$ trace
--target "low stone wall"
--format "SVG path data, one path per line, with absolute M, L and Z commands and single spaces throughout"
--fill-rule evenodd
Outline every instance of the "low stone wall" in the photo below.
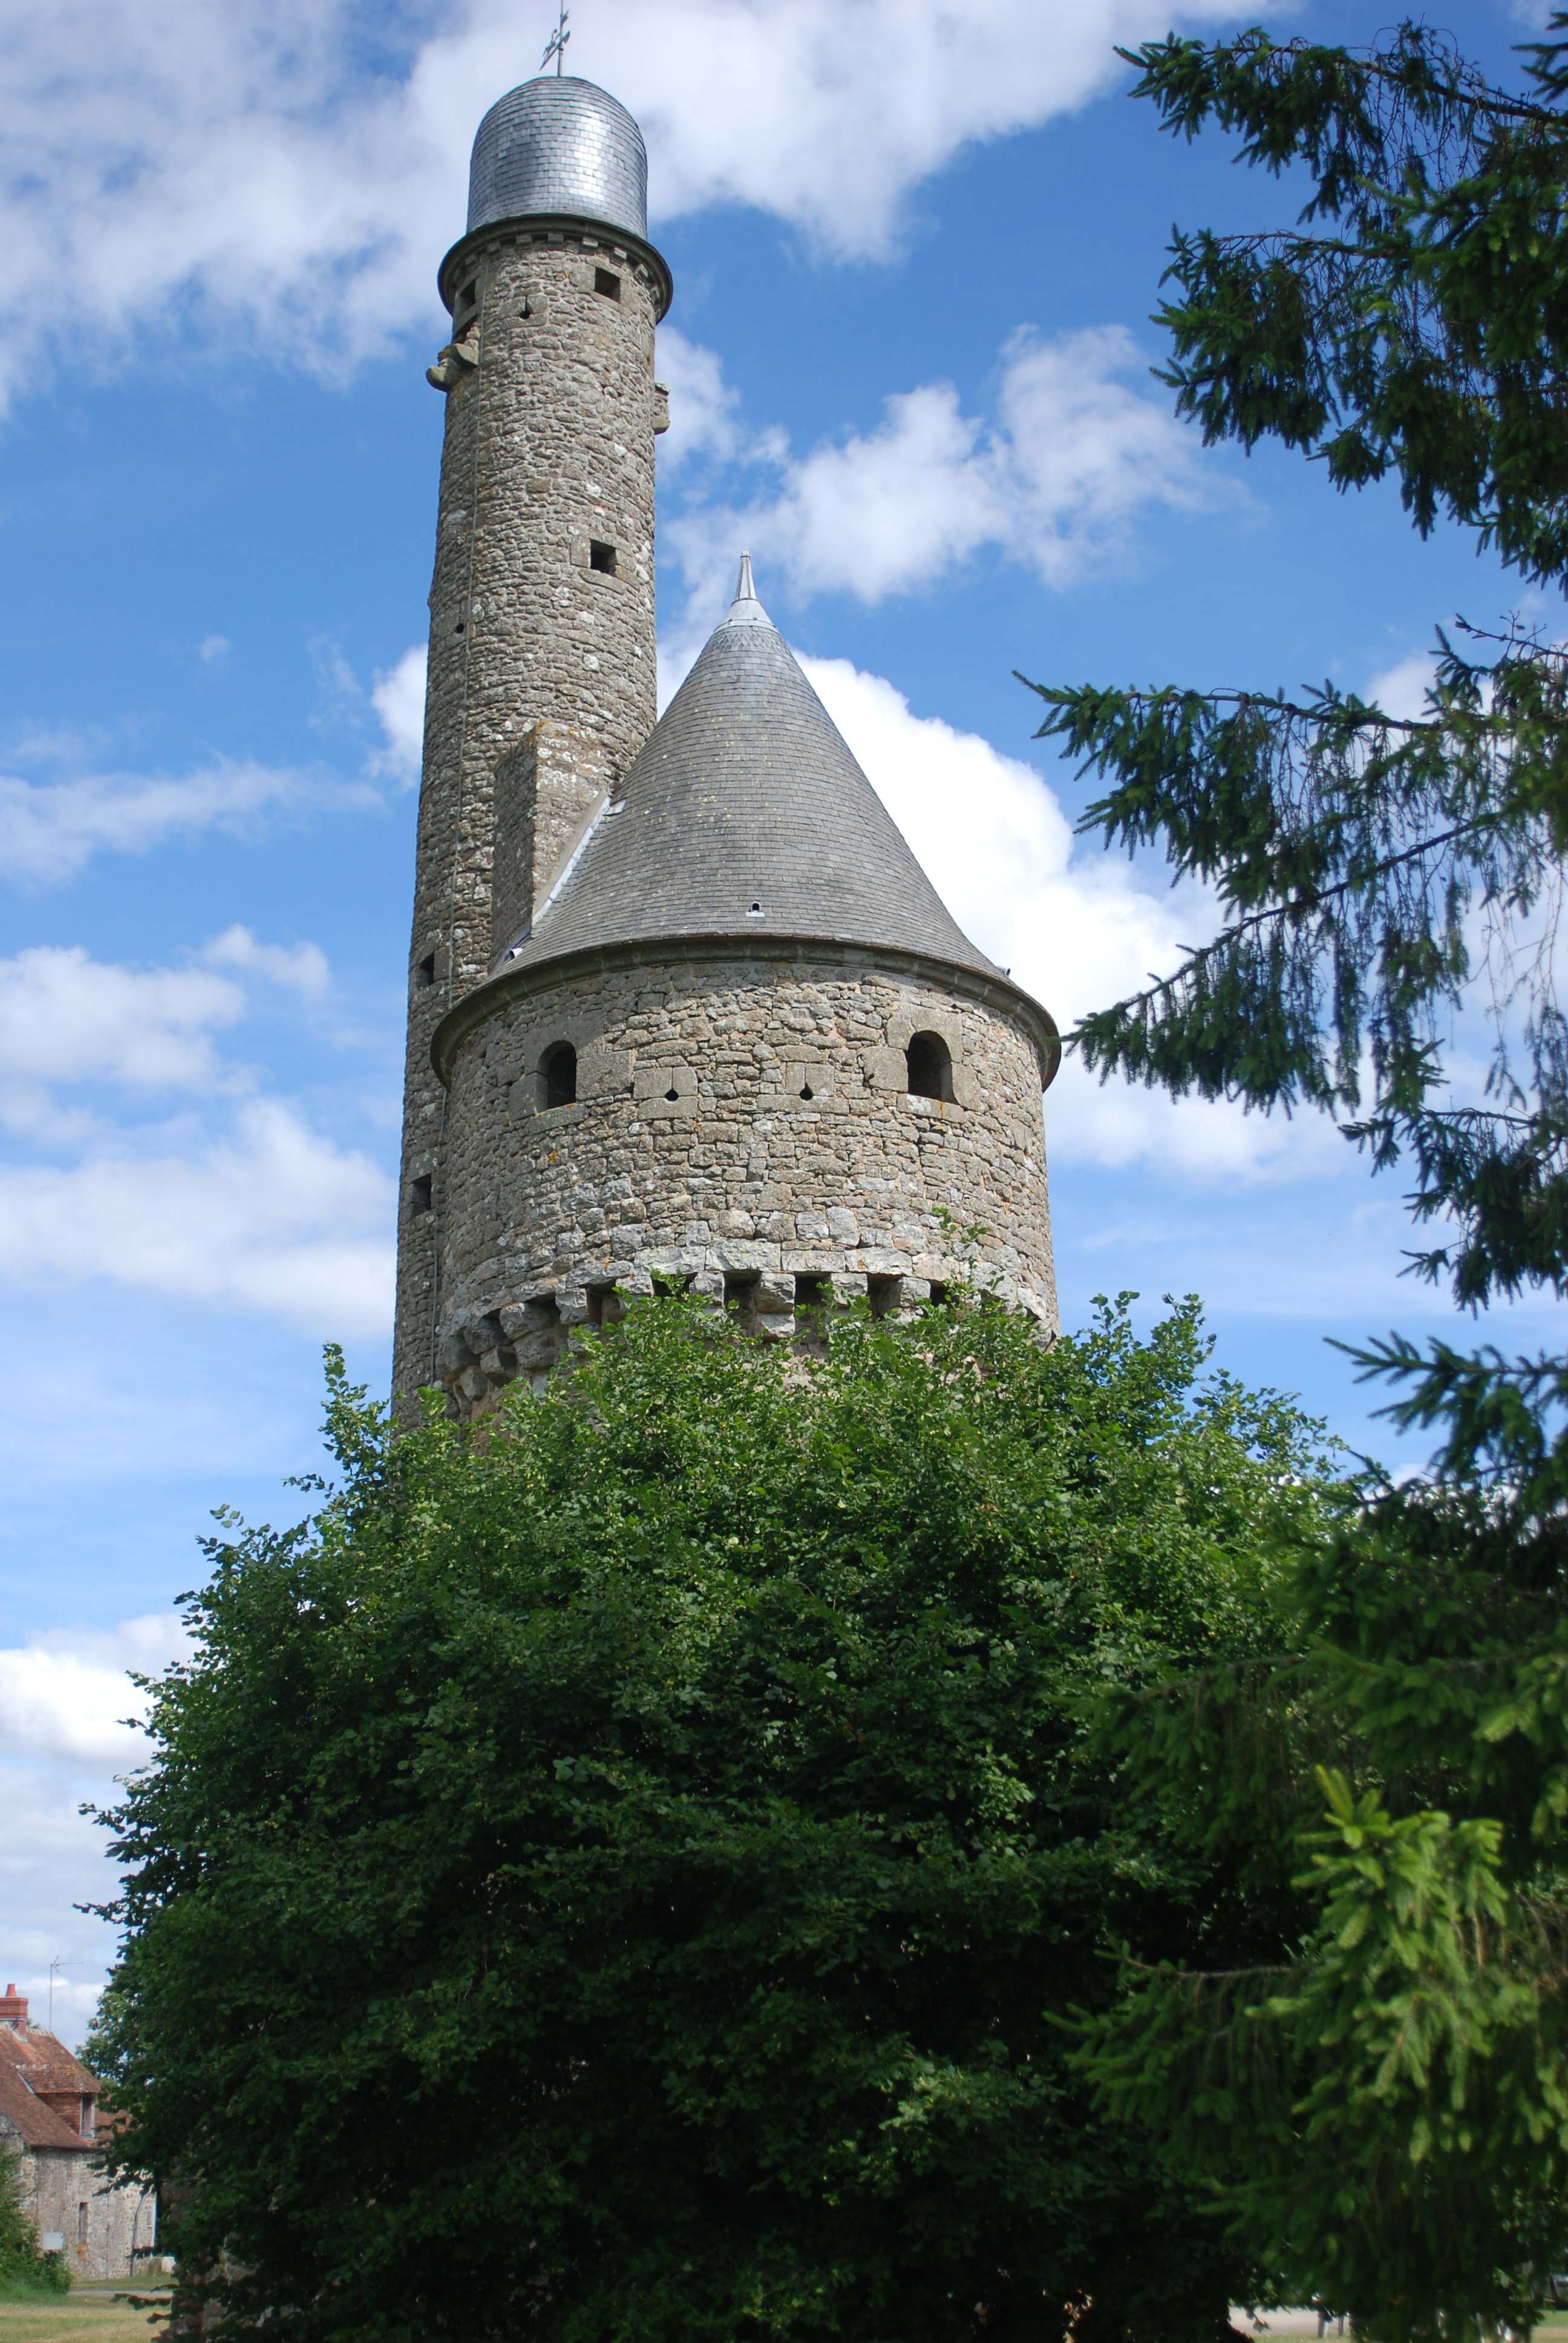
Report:
M 655 966 L 607 967 L 551 987 L 543 970 L 521 990 L 499 980 L 471 1001 L 443 1051 L 451 1091 L 445 1181 L 428 1205 L 438 1216 L 443 1300 L 434 1332 L 434 1370 L 464 1409 L 478 1408 L 515 1376 L 546 1377 L 578 1328 L 614 1312 L 613 1293 L 684 1288 L 732 1306 L 765 1339 L 796 1335 L 799 1312 L 868 1295 L 876 1307 L 906 1312 L 966 1273 L 1053 1332 L 1057 1324 L 1040 1097 L 1046 1022 L 1024 998 L 957 970 L 901 970 L 839 947 L 784 948 L 789 956 L 678 958 L 678 944 Z M 921 1032 L 937 1035 L 950 1057 L 950 1099 L 910 1095 L 907 1047 Z M 544 1061 L 564 1041 L 576 1050 L 577 1100 L 551 1107 Z

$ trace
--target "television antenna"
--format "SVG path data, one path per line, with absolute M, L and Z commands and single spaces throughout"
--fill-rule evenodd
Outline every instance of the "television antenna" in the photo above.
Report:
M 53 2034 L 53 2005 L 56 1975 L 64 1966 L 62 1956 L 57 1955 L 51 1957 L 48 1966 L 47 2026 L 49 2032 Z
M 546 72 L 553 56 L 555 60 L 558 78 L 563 74 L 565 48 L 571 36 L 568 29 L 569 7 L 561 0 L 558 12 L 558 21 L 547 44 L 540 64 L 539 73 Z

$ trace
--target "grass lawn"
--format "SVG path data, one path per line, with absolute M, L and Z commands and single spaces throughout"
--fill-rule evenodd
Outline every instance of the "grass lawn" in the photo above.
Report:
M 0 2298 L 0 2343 L 152 2343 L 157 2330 L 149 2325 L 151 2307 L 137 2308 L 112 2288 L 82 2287 L 62 2297 Z

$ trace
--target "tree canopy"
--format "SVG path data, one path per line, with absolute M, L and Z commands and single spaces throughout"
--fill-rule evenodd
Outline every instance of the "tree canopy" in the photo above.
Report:
M 1289 1884 L 1275 1952 L 1256 1965 L 1125 1956 L 1123 1996 L 1085 2017 L 1083 2064 L 1103 2107 L 1141 2123 L 1296 2299 L 1315 2296 L 1374 2337 L 1438 2337 L 1473 2321 L 1527 2327 L 1568 2241 L 1567 1848 L 1567 1363 L 1390 1335 L 1353 1355 L 1398 1387 L 1390 1414 L 1441 1435 L 1432 1476 L 1374 1493 L 1324 1541 L 1302 1546 L 1276 1585 L 1282 1648 L 1259 1659 L 1174 1666 L 1101 1704 L 1104 1747 L 1202 1860 Z M 1412 719 L 1341 689 L 1037 685 L 1054 737 L 1107 784 L 1082 827 L 1213 887 L 1223 924 L 1165 978 L 1084 1021 L 1072 1041 L 1093 1067 L 1265 1109 L 1327 1109 L 1379 1167 L 1412 1166 L 1412 1212 L 1431 1240 L 1410 1264 L 1473 1312 L 1498 1297 L 1568 1286 L 1568 1044 L 1556 974 L 1568 795 L 1568 669 L 1556 613 L 1486 635 L 1457 619 L 1442 632 L 1423 714 Z M 1525 52 L 1522 90 L 1495 87 L 1442 35 L 1409 22 L 1361 53 L 1251 31 L 1215 45 L 1172 36 L 1136 52 L 1137 90 L 1177 136 L 1230 131 L 1250 164 L 1305 176 L 1310 196 L 1293 232 L 1177 234 L 1171 258 L 1169 385 L 1208 438 L 1293 447 L 1346 491 L 1392 476 L 1418 531 L 1456 523 L 1539 589 L 1568 580 L 1568 45 L 1560 16 Z M 1490 1073 L 1471 1095 L 1456 1081 L 1454 1035 L 1473 1013 L 1491 1018 Z
M 1249 1662 L 1281 1647 L 1272 1588 L 1287 1550 L 1322 1537 L 1349 1502 L 1309 1422 L 1212 1373 L 1191 1304 L 1137 1341 L 1121 1309 L 1048 1353 L 1026 1325 L 989 1306 L 932 1309 L 907 1328 L 851 1312 L 809 1368 L 685 1301 L 636 1303 L 541 1400 L 524 1394 L 475 1429 L 435 1418 L 399 1437 L 335 1368 L 328 1423 L 342 1476 L 305 1523 L 280 1533 L 226 1521 L 192 1611 L 196 1655 L 154 1687 L 151 1759 L 110 1819 L 125 1874 L 126 1946 L 95 2046 L 130 2120 L 114 2154 L 180 2189 L 170 2226 L 188 2286 L 234 2333 L 282 2338 L 712 2336 L 1221 2338 L 1230 2304 L 1271 2285 L 1146 2137 L 1092 2105 L 1071 2012 L 1102 2008 L 1120 1987 L 1106 1934 L 1151 1960 L 1271 1958 L 1292 1892 L 1170 1830 L 1159 1798 L 1131 1795 L 1091 1715 L 1105 1689 L 1151 1679 L 1165 1660 Z
M 1413 1162 L 1415 1214 L 1439 1236 L 1414 1264 L 1472 1306 L 1533 1284 L 1562 1293 L 1568 1267 L 1568 1046 L 1553 955 L 1568 818 L 1568 668 L 1553 626 L 1519 623 L 1493 637 L 1457 624 L 1443 632 L 1423 715 L 1398 716 L 1339 688 L 1035 685 L 1049 710 L 1040 729 L 1111 783 L 1083 820 L 1110 842 L 1162 850 L 1175 872 L 1212 885 L 1226 913 L 1221 932 L 1142 992 L 1085 1019 L 1073 1038 L 1091 1067 L 1268 1109 L 1329 1108 L 1379 1166 Z M 1392 474 L 1417 528 L 1457 521 L 1530 578 L 1560 588 L 1568 567 L 1568 45 L 1553 35 L 1528 46 L 1523 95 L 1494 88 L 1439 34 L 1408 22 L 1364 54 L 1251 31 L 1215 46 L 1173 36 L 1129 55 L 1168 129 L 1189 139 L 1211 125 L 1238 135 L 1243 158 L 1271 172 L 1304 171 L 1312 191 L 1295 232 L 1177 235 L 1161 318 L 1174 347 L 1164 378 L 1209 440 L 1275 438 L 1321 463 L 1342 490 Z M 1452 1017 L 1482 994 L 1493 1030 L 1490 1080 L 1480 1096 L 1455 1094 L 1447 1041 Z

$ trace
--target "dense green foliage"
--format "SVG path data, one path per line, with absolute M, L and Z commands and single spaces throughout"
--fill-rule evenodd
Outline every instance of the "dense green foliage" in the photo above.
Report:
M 17 2294 L 65 2292 L 70 2286 L 70 2272 L 62 2256 L 42 2254 L 34 2225 L 22 2210 L 20 2157 L 14 2147 L 0 2139 L 0 2298 Z
M 1355 1354 L 1398 1390 L 1390 1414 L 1441 1436 L 1432 1479 L 1382 1493 L 1281 1579 L 1282 1655 L 1193 1671 L 1107 1697 L 1104 1746 L 1198 1861 L 1229 1866 L 1301 1919 L 1257 1965 L 1127 1959 L 1126 1995 L 1087 2022 L 1084 2057 L 1104 2108 L 1141 2121 L 1297 2298 L 1316 2294 L 1375 2336 L 1432 2337 L 1528 2318 L 1568 2244 L 1568 1885 L 1567 1363 L 1393 1336 Z M 1413 720 L 1338 690 L 1043 688 L 1044 727 L 1107 783 L 1083 826 L 1213 886 L 1224 925 L 1161 981 L 1085 1021 L 1073 1041 L 1093 1066 L 1265 1109 L 1326 1108 L 1379 1166 L 1413 1165 L 1415 1217 L 1434 1240 L 1411 1264 L 1472 1309 L 1527 1289 L 1568 1292 L 1568 1038 L 1555 974 L 1568 816 L 1568 670 L 1552 617 L 1487 639 L 1460 623 L 1444 637 L 1422 715 Z M 1138 53 L 1139 89 L 1177 134 L 1231 130 L 1249 163 L 1306 176 L 1311 196 L 1293 233 L 1177 235 L 1165 310 L 1178 406 L 1212 438 L 1275 438 L 1320 462 L 1342 489 L 1392 475 L 1417 528 L 1455 521 L 1541 585 L 1568 580 L 1568 17 L 1526 53 L 1522 93 L 1494 89 L 1439 35 L 1407 23 L 1363 55 L 1250 32 L 1216 46 L 1171 37 Z M 1492 1020 L 1490 1078 L 1469 1095 L 1452 1078 L 1479 1013 Z
M 1301 1924 L 1259 1965 L 1127 1962 L 1125 1996 L 1090 2024 L 1085 2056 L 1104 2107 L 1142 2120 L 1184 2173 L 1209 2180 L 1237 2238 L 1281 2274 L 1287 2299 L 1322 2298 L 1374 2337 L 1440 2336 L 1473 2320 L 1527 2328 L 1568 2240 L 1568 2009 L 1563 1991 L 1568 1930 L 1568 1523 L 1511 1492 L 1420 1486 L 1388 1493 L 1298 1558 L 1276 1593 L 1294 1612 L 1289 1655 L 1196 1672 L 1107 1698 L 1105 1744 L 1198 1860 L 1235 1868 L 1272 1896 L 1293 1885 Z
M 156 1688 L 152 1760 L 112 1819 L 126 1873 L 126 1945 L 98 2043 L 131 2120 L 121 2160 L 185 2187 L 174 2229 L 184 2269 L 217 2290 L 232 2332 L 283 2338 L 711 2336 L 1219 2338 L 1229 2303 L 1269 2286 L 1136 2129 L 1094 2112 L 1067 2019 L 1119 1990 L 1108 1936 L 1153 1962 L 1273 1957 L 1282 1918 L 1231 1863 L 1167 1828 L 1160 1799 L 1131 1796 L 1089 1715 L 1105 1688 L 1145 1681 L 1164 1664 L 1260 1661 L 1280 1643 L 1271 1591 L 1286 1552 L 1320 1538 L 1344 1501 L 1292 1410 L 1211 1374 L 1190 1307 L 1138 1342 L 1119 1311 L 1050 1353 L 1004 1312 L 964 1305 L 902 1328 L 850 1312 L 809 1369 L 684 1302 L 637 1304 L 542 1401 L 523 1397 L 473 1432 L 438 1419 L 392 1442 L 381 1413 L 335 1381 L 328 1422 L 344 1477 L 308 1523 L 283 1534 L 227 1524 L 194 1609 L 198 1656 Z
M 1287 1110 L 1302 1101 L 1332 1109 L 1380 1166 L 1412 1161 L 1417 1218 L 1441 1227 L 1415 1264 L 1471 1304 L 1538 1282 L 1562 1292 L 1568 1272 L 1568 1033 L 1557 999 L 1553 948 L 1568 815 L 1568 673 L 1553 624 L 1486 639 L 1461 625 L 1445 637 L 1423 715 L 1412 720 L 1338 689 L 1043 687 L 1043 728 L 1111 784 L 1084 820 L 1111 841 L 1162 849 L 1177 871 L 1211 884 L 1227 913 L 1222 931 L 1145 991 L 1086 1019 L 1074 1039 L 1090 1064 L 1167 1086 Z M 1417 527 L 1458 520 L 1532 578 L 1560 587 L 1568 569 L 1568 50 L 1559 39 L 1531 45 L 1525 94 L 1494 90 L 1436 34 L 1407 23 L 1365 55 L 1251 32 L 1216 47 L 1173 37 L 1137 52 L 1141 85 L 1173 132 L 1191 137 L 1211 123 L 1239 134 L 1249 162 L 1306 172 L 1312 192 L 1296 233 L 1178 235 L 1171 266 L 1178 294 L 1160 313 L 1175 346 L 1167 379 L 1209 437 L 1277 438 L 1318 460 L 1344 489 L 1393 473 Z M 1453 1094 L 1446 1048 L 1452 1015 L 1483 994 L 1493 1022 L 1492 1078 L 1481 1096 Z

